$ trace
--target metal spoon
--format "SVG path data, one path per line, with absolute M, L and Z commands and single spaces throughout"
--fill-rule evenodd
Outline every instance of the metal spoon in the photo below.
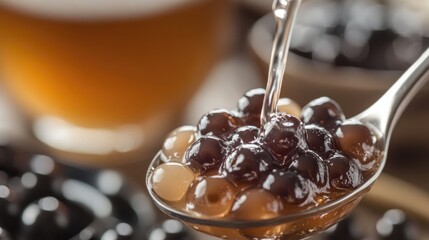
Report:
M 365 193 L 369 191 L 371 187 L 380 175 L 386 162 L 388 146 L 392 132 L 397 121 L 405 108 L 418 91 L 429 79 L 429 48 L 379 100 L 366 110 L 351 119 L 360 121 L 376 132 L 379 141 L 384 152 L 379 160 L 378 170 L 366 182 L 351 192 L 340 198 L 313 208 L 290 214 L 269 219 L 253 220 L 218 219 L 191 215 L 175 208 L 158 197 L 152 188 L 150 179 L 155 168 L 162 162 L 158 154 L 154 159 L 151 164 L 146 177 L 146 182 L 150 196 L 161 210 L 170 216 L 181 220 L 197 230 L 218 236 L 231 234 L 230 239 L 246 239 L 235 234 L 241 229 L 280 229 L 277 235 L 255 237 L 251 239 L 286 239 L 290 240 L 301 239 L 316 234 L 339 221 L 350 213 L 359 202 Z M 290 35 L 300 0 L 276 0 L 273 6 L 273 10 L 277 21 L 277 29 L 274 42 L 272 61 L 270 66 L 269 81 L 261 115 L 261 122 L 265 123 L 270 114 L 275 112 L 284 73 L 289 45 Z M 302 226 L 308 226 L 307 231 L 302 230 Z M 326 216 L 330 216 L 329 220 L 324 220 Z M 318 221 L 318 226 L 311 225 Z

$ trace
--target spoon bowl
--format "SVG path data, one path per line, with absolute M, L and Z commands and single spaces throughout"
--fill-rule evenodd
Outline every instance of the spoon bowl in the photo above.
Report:
M 385 160 L 385 155 L 381 159 L 381 164 L 376 173 L 369 179 L 351 193 L 322 205 L 312 208 L 274 218 L 259 220 L 240 220 L 224 218 L 217 218 L 192 215 L 184 210 L 177 209 L 174 205 L 163 200 L 157 196 L 152 187 L 151 178 L 154 171 L 157 166 L 164 162 L 160 151 L 152 161 L 146 176 L 146 182 L 149 194 L 157 207 L 162 211 L 169 216 L 180 220 L 195 230 L 206 233 L 213 236 L 226 239 L 286 239 L 290 240 L 301 239 L 316 234 L 321 231 L 325 230 L 344 218 L 356 207 L 361 200 L 363 196 L 371 187 L 382 171 Z

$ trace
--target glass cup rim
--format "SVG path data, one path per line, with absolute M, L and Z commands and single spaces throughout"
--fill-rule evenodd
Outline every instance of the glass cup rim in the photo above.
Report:
M 215 227 L 234 228 L 247 228 L 272 226 L 294 221 L 315 216 L 341 207 L 355 200 L 364 195 L 365 192 L 369 191 L 372 186 L 383 170 L 386 160 L 386 156 L 385 152 L 381 152 L 380 164 L 378 168 L 370 178 L 357 188 L 351 192 L 337 199 L 313 208 L 303 210 L 296 213 L 278 216 L 274 218 L 258 220 L 242 220 L 230 219 L 208 218 L 198 216 L 194 216 L 183 211 L 177 210 L 161 199 L 156 194 L 153 190 L 150 179 L 155 168 L 160 164 L 162 151 L 159 151 L 152 160 L 146 174 L 146 186 L 149 194 L 156 206 L 164 213 L 173 218 L 190 223 Z

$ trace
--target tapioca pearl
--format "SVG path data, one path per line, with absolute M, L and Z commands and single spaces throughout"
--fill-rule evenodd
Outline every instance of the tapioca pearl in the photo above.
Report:
M 259 127 L 260 125 L 260 118 L 263 101 L 265 94 L 265 89 L 261 88 L 258 88 L 247 91 L 238 101 L 238 111 L 242 116 L 242 117 L 247 125 L 251 125 Z
M 196 174 L 192 170 L 186 166 L 182 164 L 174 162 L 169 162 L 160 165 L 154 170 L 152 174 L 151 179 L 152 188 L 157 195 L 164 200 L 173 202 L 181 200 L 185 195 L 190 186 L 196 178 Z
M 308 197 L 309 193 L 309 187 L 306 180 L 299 174 L 293 171 L 287 170 L 277 170 L 270 173 L 265 179 L 262 184 L 262 188 L 279 197 L 285 200 L 286 202 L 295 204 L 302 203 Z
M 325 159 L 332 155 L 335 150 L 335 142 L 334 138 L 330 132 L 323 128 L 313 124 L 310 124 L 305 126 L 306 132 L 306 139 L 309 149 L 315 152 L 319 155 Z
M 2 227 L 8 229 L 9 231 L 18 229 L 19 222 L 18 221 L 18 211 L 11 211 L 11 206 L 14 199 L 14 192 L 8 186 L 4 185 L 0 185 L 0 227 Z
M 418 232 L 417 227 L 406 215 L 402 210 L 396 209 L 391 209 L 386 211 L 382 217 L 377 221 L 376 225 L 377 235 L 383 240 L 398 240 L 396 239 L 405 240 L 411 240 L 418 239 Z
M 0 170 L 4 171 L 10 175 L 16 175 L 18 172 L 15 165 L 17 164 L 16 160 L 17 156 L 16 157 L 17 154 L 15 150 L 10 146 L 6 144 L 2 144 L 0 141 Z
M 217 109 L 219 110 L 214 110 L 204 115 L 199 121 L 197 128 L 200 135 L 207 136 L 214 136 L 225 139 L 228 138 L 233 131 L 242 125 L 241 119 L 233 114 L 233 113 L 227 110 L 223 109 Z
M 363 176 L 361 171 L 356 163 L 350 158 L 342 154 L 336 153 L 335 155 L 327 160 L 326 163 L 328 169 L 330 185 L 335 188 L 343 190 L 348 190 L 353 189 L 359 186 L 363 181 Z
M 347 120 L 340 125 L 335 133 L 339 143 L 340 148 L 343 152 L 351 157 L 358 159 L 364 165 L 369 163 L 374 160 L 375 150 L 375 138 L 374 136 L 368 127 L 358 121 L 354 120 Z
M 245 144 L 240 146 L 229 155 L 222 166 L 223 173 L 225 174 L 228 179 L 235 183 L 248 183 L 257 182 L 261 178 L 267 175 L 272 168 L 274 160 L 270 154 L 260 146 L 256 144 Z
M 256 143 L 258 139 L 259 135 L 259 128 L 254 126 L 248 125 L 247 126 L 243 126 L 235 130 L 235 131 L 231 136 L 228 143 L 230 147 L 234 148 L 239 146 L 239 145 L 251 143 Z
M 63 239 L 65 235 L 66 238 L 71 237 L 69 230 L 71 226 L 71 215 L 72 213 L 66 204 L 54 197 L 48 196 L 37 200 L 31 203 L 23 210 L 21 218 L 21 226 L 20 231 L 18 234 L 18 239 L 41 239 L 51 240 Z
M 278 217 L 283 208 L 282 202 L 274 195 L 266 190 L 257 188 L 253 188 L 245 191 L 239 194 L 236 199 L 232 207 L 231 212 L 231 216 L 236 219 L 241 220 L 246 220 L 269 219 Z
M 0 240 L 12 240 L 12 238 L 9 232 L 5 229 L 1 227 L 0 228 Z
M 345 120 L 345 117 L 342 110 L 337 102 L 327 97 L 320 97 L 320 98 L 313 100 L 303 107 L 301 114 L 302 121 L 306 124 L 315 124 L 321 126 L 330 130 L 336 129 L 336 128 L 341 122 Z
M 237 197 L 231 211 L 231 216 L 233 219 L 244 220 L 259 220 L 276 218 L 280 216 L 284 208 L 281 200 L 271 193 L 263 189 L 253 188 L 240 193 Z M 282 226 L 266 226 L 268 227 L 246 228 L 240 228 L 241 234 L 247 239 L 274 239 L 274 237 L 278 237 L 282 230 Z
M 363 239 L 363 237 L 361 233 L 357 227 L 356 229 L 356 223 L 351 215 L 338 223 L 329 229 L 326 234 L 326 240 L 336 240 L 340 239 L 355 240 Z
M 100 239 L 101 240 L 129 240 L 133 239 L 133 235 L 134 231 L 133 227 L 127 223 L 121 222 L 120 222 L 113 228 L 109 229 L 103 233 Z
M 187 149 L 183 163 L 186 165 L 191 165 L 195 167 L 195 168 L 199 168 L 202 173 L 215 168 L 221 164 L 224 160 L 227 153 L 226 143 L 222 139 L 212 136 L 202 136 Z
M 7 184 L 9 178 L 8 174 L 5 172 L 0 170 L 0 185 L 7 185 Z
M 281 98 L 278 100 L 277 107 L 277 111 L 280 112 L 286 113 L 294 116 L 298 118 L 301 116 L 301 109 L 300 105 L 293 100 L 289 98 Z
M 168 135 L 163 144 L 162 152 L 167 159 L 171 161 L 181 162 L 183 157 L 186 150 L 190 145 L 196 141 L 197 134 L 197 130 L 195 126 L 183 126 L 174 130 Z
M 213 176 L 205 177 L 207 176 L 199 177 L 189 190 L 187 194 L 187 210 L 195 214 L 199 215 L 215 217 L 222 217 L 228 214 L 233 204 L 238 190 L 236 188 L 229 180 L 222 176 Z
M 288 156 L 295 150 L 299 147 L 305 147 L 306 145 L 304 124 L 297 118 L 291 115 L 283 113 L 277 113 L 272 115 L 268 122 L 262 127 L 260 136 L 260 140 L 264 147 L 274 156 L 277 161 L 279 165 L 285 166 L 289 163 L 290 159 Z
M 327 170 L 326 166 L 323 164 L 323 160 L 315 153 L 311 151 L 306 151 L 296 155 L 289 168 L 297 172 L 305 178 L 310 180 L 314 183 L 319 187 L 323 187 L 327 182 L 327 173 L 326 175 Z

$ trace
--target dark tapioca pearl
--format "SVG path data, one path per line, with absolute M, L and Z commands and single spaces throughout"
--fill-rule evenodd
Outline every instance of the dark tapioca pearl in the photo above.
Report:
M 366 126 L 359 122 L 355 120 L 347 120 L 341 124 L 335 133 L 342 151 L 349 156 L 357 159 L 363 164 L 367 164 L 373 160 L 374 160 L 374 155 L 375 147 L 374 142 L 374 137 L 371 131 Z
M 105 240 L 103 239 L 110 240 L 129 240 L 133 239 L 133 234 L 134 230 L 132 226 L 127 223 L 125 223 L 121 222 L 123 223 L 118 223 L 114 228 L 110 229 L 109 229 L 101 236 L 101 240 Z
M 304 124 L 297 118 L 291 115 L 282 113 L 277 113 L 272 115 L 271 119 L 265 124 L 261 130 L 261 135 L 260 137 L 262 145 L 271 152 L 280 165 L 285 166 L 290 162 L 290 154 L 298 147 L 306 147 L 305 135 L 305 131 Z
M 18 231 L 19 220 L 18 217 L 19 212 L 18 211 L 14 211 L 12 204 L 11 204 L 14 199 L 14 194 L 10 188 L 8 186 L 4 185 L 0 185 L 0 227 L 6 228 L 9 232 L 13 233 L 17 231 Z
M 259 88 L 256 89 L 254 89 L 250 90 L 244 94 L 244 96 L 239 99 L 238 104 L 238 110 L 240 114 L 241 112 L 243 119 L 244 119 L 246 124 L 260 127 L 260 116 L 263 103 L 263 101 L 265 94 L 265 89 Z
M 48 239 L 67 240 L 77 235 L 81 237 L 76 239 L 89 240 L 98 239 L 100 238 L 85 238 L 88 234 L 78 234 L 94 220 L 94 217 L 91 212 L 79 205 L 66 200 L 53 197 L 44 197 L 29 204 L 23 211 L 19 219 L 21 223 L 19 231 L 14 234 L 18 236 L 17 239 Z M 106 217 L 102 221 L 107 222 Z
M 104 226 L 102 230 L 100 226 L 98 226 L 91 225 L 87 227 L 80 231 L 76 239 L 77 240 L 99 240 L 102 233 L 103 233 L 104 229 Z M 75 240 L 75 238 L 72 239 Z
M 68 230 L 70 226 L 70 213 L 68 207 L 54 197 L 46 197 L 29 204 L 22 213 L 21 222 L 21 230 L 19 234 L 19 239 L 36 239 L 55 240 L 68 239 L 73 236 Z
M 198 132 L 202 135 L 212 136 L 216 136 L 222 138 L 226 138 L 237 128 L 242 125 L 240 119 L 227 110 L 220 109 L 218 110 L 214 110 L 204 115 L 200 120 L 197 126 Z
M 259 128 L 249 125 L 248 126 L 244 126 L 237 129 L 236 130 L 231 136 L 229 143 L 230 146 L 234 148 L 239 146 L 239 145 L 251 143 L 255 143 L 257 141 L 259 133 Z
M 32 172 L 25 172 L 19 177 L 14 177 L 10 179 L 9 184 L 10 187 L 13 192 L 13 201 L 11 204 L 16 211 L 21 212 L 23 208 L 35 200 L 52 194 L 53 190 L 52 183 L 53 185 L 52 179 L 48 176 L 43 175 Z
M 189 147 L 185 154 L 184 164 L 189 164 L 193 166 L 197 165 L 198 168 L 202 168 L 200 170 L 204 172 L 213 168 L 223 162 L 226 154 L 227 153 L 226 146 L 223 140 L 219 138 L 212 136 L 203 136 L 194 143 Z
M 322 239 L 329 240 L 341 240 L 339 239 L 356 240 L 363 239 L 361 235 L 357 230 L 358 230 L 354 224 L 355 224 L 352 217 L 350 216 L 349 216 L 328 230 L 327 233 L 326 237 Z
M 6 185 L 8 181 L 9 178 L 7 173 L 3 171 L 0 170 L 0 185 Z
M 323 97 L 313 100 L 303 107 L 301 114 L 302 121 L 306 124 L 315 124 L 321 126 L 330 130 L 334 130 L 341 122 L 345 120 L 345 117 L 342 110 L 338 104 L 338 103 L 331 99 L 327 97 Z
M 310 124 L 305 126 L 306 132 L 306 139 L 309 149 L 315 152 L 323 158 L 327 158 L 333 153 L 335 146 L 334 138 L 331 134 L 330 132 L 323 128 L 313 124 Z
M 9 174 L 7 175 L 14 175 L 18 174 L 18 172 L 14 165 L 16 164 L 15 157 L 16 159 L 16 153 L 14 149 L 8 145 L 4 145 L 0 144 L 0 170 L 4 171 L 5 172 Z
M 169 220 L 164 221 L 161 226 L 155 228 L 149 233 L 148 240 L 191 240 L 195 239 L 192 236 L 186 229 L 182 223 L 176 220 L 169 219 Z
M 6 229 L 5 229 L 1 227 L 0 228 L 0 240 L 12 240 L 11 236 Z
M 274 160 L 270 154 L 258 145 L 254 144 L 244 144 L 233 151 L 227 158 L 224 163 L 222 167 L 223 171 L 230 180 L 237 183 L 243 183 L 256 182 L 261 178 L 266 176 L 271 169 Z
M 290 170 L 291 169 L 299 173 L 299 174 L 315 183 L 320 187 L 325 185 L 327 182 L 326 166 L 323 164 L 323 160 L 315 153 L 311 151 L 307 151 L 303 153 L 296 155 L 290 166 Z
M 275 170 L 269 174 L 263 182 L 262 187 L 266 190 L 277 196 L 281 197 L 290 203 L 302 203 L 307 197 L 309 193 L 309 188 L 304 178 L 299 174 L 295 172 L 291 171 Z
M 382 240 L 411 240 L 418 239 L 416 230 L 416 226 L 409 220 L 403 211 L 397 209 L 393 209 L 387 211 L 382 218 L 377 221 L 376 227 L 378 235 L 380 236 Z
M 361 184 L 363 180 L 363 177 L 361 172 L 357 165 L 353 160 L 346 156 L 338 153 L 327 160 L 326 164 L 328 168 L 329 178 L 331 186 L 338 189 L 350 189 L 355 188 Z

